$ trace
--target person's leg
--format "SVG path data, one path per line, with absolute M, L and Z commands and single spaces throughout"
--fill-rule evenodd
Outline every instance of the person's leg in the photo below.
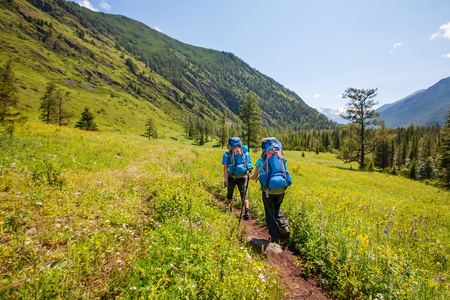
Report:
M 245 198 L 243 204 L 243 205 L 245 209 L 244 219 L 247 220 L 249 219 L 249 204 L 248 197 L 246 192 L 246 188 L 248 187 L 246 180 L 251 180 L 245 177 L 243 178 L 237 179 L 237 184 L 240 192 L 241 200 L 244 196 L 245 193 Z
M 230 177 L 228 178 L 227 195 L 227 204 L 229 207 L 230 213 L 232 210 L 232 206 L 234 189 L 236 185 L 236 181 L 234 178 Z
M 281 204 L 284 198 L 284 194 L 280 194 L 282 195 L 269 195 L 269 196 L 274 204 L 274 208 L 275 212 L 276 220 L 277 223 L 280 228 L 286 227 L 290 224 L 289 223 L 282 212 L 281 208 Z
M 244 201 L 244 203 L 245 213 L 243 218 L 245 219 L 243 220 L 248 220 L 250 218 L 249 213 L 249 202 L 247 194 L 246 197 Z
M 275 209 L 275 203 L 273 202 L 274 198 L 270 194 L 268 198 L 266 194 L 267 193 L 263 192 L 262 193 L 262 198 L 265 210 L 265 213 L 266 223 L 268 227 L 269 235 L 274 239 L 280 238 L 280 232 L 278 227 L 277 218 L 277 213 Z
M 280 195 L 270 195 L 273 196 L 273 200 L 275 211 L 276 221 L 279 228 L 280 234 L 281 232 L 281 237 L 285 239 L 289 239 L 290 231 L 288 227 L 289 223 L 282 212 L 281 208 L 281 204 L 284 198 L 284 194 Z

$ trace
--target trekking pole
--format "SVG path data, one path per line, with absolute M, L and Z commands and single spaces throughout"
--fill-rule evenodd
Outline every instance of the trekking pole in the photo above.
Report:
M 239 226 L 241 221 L 242 215 L 242 213 L 244 206 L 245 199 L 247 191 L 249 179 L 247 174 L 245 177 L 245 187 L 243 195 L 241 200 L 242 202 L 242 203 L 239 219 Z
M 233 192 L 233 200 L 230 204 L 229 202 L 229 211 L 231 214 L 232 210 L 232 206 L 233 204 L 236 200 L 236 190 L 234 187 Z

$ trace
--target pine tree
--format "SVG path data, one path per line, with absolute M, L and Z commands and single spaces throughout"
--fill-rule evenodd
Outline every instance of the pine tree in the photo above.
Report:
M 391 147 L 391 143 L 394 138 L 394 136 L 391 129 L 384 126 L 384 122 L 381 122 L 382 128 L 376 132 L 378 137 L 375 153 L 374 162 L 374 166 L 384 169 L 391 166 L 390 163 Z
M 66 110 L 65 108 L 65 104 L 69 101 L 69 97 L 70 93 L 68 91 L 64 96 L 61 90 L 59 90 L 57 96 L 57 106 L 58 124 L 59 126 L 68 125 L 69 121 L 74 115 L 73 113 Z
M 450 187 L 450 110 L 446 118 L 442 132 L 442 138 L 440 164 L 440 173 L 442 180 L 447 187 Z
M 408 157 L 410 161 L 414 161 L 413 160 L 418 158 L 418 136 L 416 135 L 414 135 L 413 138 L 410 152 Z
M 244 136 L 243 141 L 248 145 L 249 149 L 257 146 L 259 139 L 260 129 L 262 125 L 261 116 L 260 117 L 261 110 L 254 95 L 249 92 L 246 99 L 240 108 L 240 113 L 239 117 L 243 122 Z
M 220 144 L 222 148 L 226 145 L 228 137 L 228 128 L 226 122 L 226 114 L 224 110 L 221 117 L 220 137 Z
M 15 111 L 18 102 L 17 91 L 16 79 L 13 72 L 12 67 L 12 62 L 10 59 L 0 70 L 0 123 L 8 123 L 15 122 L 19 116 L 21 112 Z
M 86 107 L 84 111 L 82 113 L 79 121 L 75 124 L 75 128 L 77 128 L 89 131 L 98 131 L 96 123 L 94 121 L 94 115 L 90 112 L 88 108 Z
M 157 130 L 155 125 L 154 120 L 152 117 L 150 117 L 147 119 L 146 126 L 146 131 L 144 136 L 146 137 L 150 140 L 151 138 L 156 139 L 158 138 Z
M 58 121 L 58 98 L 60 94 L 60 90 L 56 86 L 55 82 L 51 82 L 47 84 L 46 91 L 44 95 L 41 99 L 41 103 L 39 109 L 41 112 L 40 119 L 48 124 L 52 124 Z
M 420 141 L 420 148 L 419 146 L 420 152 L 419 150 L 420 155 L 419 156 L 422 161 L 426 161 L 428 158 L 432 156 L 432 145 L 431 136 L 430 132 L 426 132 L 425 134 Z
M 409 178 L 415 180 L 417 179 L 417 160 L 414 158 L 410 164 L 409 169 Z
M 354 161 L 358 161 L 360 165 L 360 169 L 364 169 L 365 165 L 365 158 L 366 152 L 374 151 L 374 148 L 368 149 L 369 142 L 367 142 L 368 138 L 366 134 L 366 130 L 369 126 L 378 124 L 378 122 L 375 118 L 379 116 L 372 107 L 378 104 L 373 100 L 376 95 L 377 89 L 371 89 L 367 90 L 361 89 L 348 88 L 343 95 L 343 99 L 349 99 L 347 106 L 347 110 L 345 115 L 341 115 L 344 119 L 352 121 L 356 126 L 352 126 L 357 132 L 355 139 L 359 148 L 347 147 L 351 152 L 351 159 L 346 162 Z

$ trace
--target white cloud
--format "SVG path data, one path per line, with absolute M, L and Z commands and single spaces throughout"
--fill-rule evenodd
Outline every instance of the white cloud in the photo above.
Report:
M 448 53 L 446 54 L 441 56 L 445 58 L 450 58 L 450 53 Z
M 403 44 L 399 42 L 400 43 L 395 43 L 393 46 L 393 47 L 390 52 L 393 53 L 396 48 L 402 46 Z
M 99 3 L 100 7 L 101 7 L 106 10 L 110 10 L 111 9 L 111 5 L 107 3 L 103 0 L 102 0 L 100 4 Z
M 440 35 L 439 31 L 438 33 L 435 33 L 431 35 L 429 39 L 432 40 Z
M 432 40 L 438 37 L 442 37 L 450 39 L 450 21 L 449 23 L 442 25 L 438 28 L 441 29 L 436 33 L 435 33 L 430 36 L 430 40 Z
M 81 6 L 85 7 L 93 11 L 98 11 L 90 2 L 89 0 L 78 0 L 77 3 Z
M 158 26 L 154 26 L 156 27 L 153 27 L 153 29 L 159 32 L 163 32 L 162 31 Z
M 316 94 L 312 97 L 315 98 L 320 98 L 321 96 L 321 94 Z

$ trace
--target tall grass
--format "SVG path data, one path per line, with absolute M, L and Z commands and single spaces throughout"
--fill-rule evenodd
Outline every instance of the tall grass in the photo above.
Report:
M 18 129 L 14 138 L 0 137 L 0 266 L 0 295 L 1 299 L 18 298 L 116 298 L 175 299 L 186 298 L 207 299 L 218 297 L 225 299 L 246 298 L 272 298 L 284 292 L 276 274 L 263 259 L 243 246 L 235 217 L 224 213 L 209 190 L 214 189 L 221 193 L 220 187 L 214 183 L 218 175 L 210 170 L 218 150 L 197 151 L 194 147 L 180 146 L 169 141 L 149 141 L 142 138 L 104 133 L 92 133 L 29 122 Z
M 291 242 L 301 251 L 305 264 L 303 273 L 316 273 L 332 290 L 333 295 L 343 299 L 449 299 L 450 255 L 450 193 L 415 181 L 385 174 L 354 171 L 343 165 L 330 154 L 320 154 L 308 153 L 304 159 L 298 152 L 286 152 L 291 173 L 294 182 L 287 195 L 283 207 L 293 229 Z M 259 215 L 263 214 L 261 202 L 253 202 Z M 250 191 L 253 200 L 259 196 L 255 188 Z
M 16 137 L 0 137 L 0 277 L 0 297 L 5 298 L 188 298 L 207 299 L 219 297 L 230 299 L 280 298 L 284 293 L 275 271 L 268 267 L 263 259 L 242 245 L 236 217 L 223 213 L 215 198 L 223 196 L 221 158 L 224 150 L 180 145 L 174 141 L 149 141 L 139 137 L 85 132 L 30 122 L 17 128 Z M 449 299 L 449 243 L 450 239 L 449 192 L 399 177 L 378 173 L 359 172 L 343 165 L 330 154 L 323 154 L 286 152 L 293 181 L 282 206 L 292 229 L 291 242 L 301 253 L 304 274 L 319 277 L 331 290 L 333 296 L 344 299 Z M 264 213 L 258 184 L 253 182 L 248 186 L 252 213 L 264 223 Z M 252 152 L 253 161 L 258 155 Z

